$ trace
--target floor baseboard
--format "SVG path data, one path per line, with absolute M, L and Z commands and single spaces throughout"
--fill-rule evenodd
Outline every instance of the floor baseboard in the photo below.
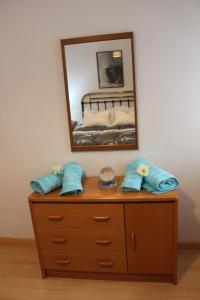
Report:
M 200 242 L 179 242 L 178 244 L 178 248 L 181 249 L 200 249 Z
M 9 245 L 18 245 L 31 246 L 35 245 L 35 239 L 33 238 L 23 238 L 5 237 L 0 237 L 0 245 L 4 244 Z M 178 249 L 200 249 L 200 242 L 179 242 L 178 245 Z
M 0 245 L 4 245 L 2 244 L 9 245 L 18 245 L 27 246 L 31 246 L 35 245 L 35 239 L 31 238 L 21 238 L 5 237 L 0 237 Z

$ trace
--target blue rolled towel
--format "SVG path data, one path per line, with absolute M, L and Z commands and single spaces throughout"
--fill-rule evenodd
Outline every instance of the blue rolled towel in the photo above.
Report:
M 167 171 L 154 165 L 151 163 L 144 160 L 140 160 L 143 165 L 147 165 L 149 168 L 149 175 L 144 177 L 142 187 L 147 191 L 154 194 L 158 194 L 176 189 L 179 187 L 179 182 L 177 178 L 173 175 Z
M 139 192 L 141 189 L 143 177 L 141 174 L 137 173 L 137 170 L 140 165 L 140 164 L 139 160 L 137 163 L 137 161 L 135 162 L 129 163 L 127 167 L 125 176 L 121 185 L 122 192 L 123 191 L 132 191 Z
M 43 194 L 46 194 L 56 189 L 61 187 L 62 183 L 62 176 L 56 174 L 52 172 L 46 175 L 31 180 L 30 184 L 33 191 Z
M 142 189 L 143 188 L 147 191 L 154 194 L 158 194 L 169 191 L 173 190 L 179 187 L 179 183 L 176 177 L 170 173 L 165 170 L 158 167 L 147 161 L 143 160 L 136 160 L 128 164 L 129 171 L 130 170 L 132 170 L 137 173 L 139 167 L 146 167 L 148 171 L 144 176 L 140 175 L 143 177 L 142 185 Z M 135 182 L 130 180 L 130 184 L 133 188 L 135 184 Z M 123 190 L 125 190 L 123 185 L 122 191 Z
M 74 162 L 70 162 L 70 163 L 65 165 L 63 171 L 64 174 L 63 177 L 62 189 L 61 190 L 60 195 L 71 194 L 78 194 L 82 192 L 83 190 L 83 188 L 81 182 L 84 172 L 82 168 L 78 163 Z

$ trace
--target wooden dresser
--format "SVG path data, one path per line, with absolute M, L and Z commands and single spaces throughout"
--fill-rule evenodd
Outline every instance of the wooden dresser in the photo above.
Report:
M 43 195 L 34 192 L 29 197 L 29 201 L 41 269 L 43 278 L 47 276 L 109 279 L 130 280 L 163 281 L 170 281 L 176 284 L 177 278 L 177 215 L 178 193 L 174 191 L 157 195 L 150 194 L 144 191 L 138 193 L 130 192 L 121 192 L 119 187 L 112 189 L 99 189 L 97 177 L 89 177 L 84 179 L 84 193 L 77 195 L 58 196 L 59 190 Z M 119 176 L 118 182 L 122 181 Z

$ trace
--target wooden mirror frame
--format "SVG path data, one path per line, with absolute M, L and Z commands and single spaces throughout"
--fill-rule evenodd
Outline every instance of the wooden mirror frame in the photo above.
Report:
M 63 67 L 64 77 L 65 89 L 67 108 L 68 117 L 68 121 L 70 137 L 71 150 L 72 152 L 81 151 L 96 151 L 119 150 L 138 150 L 138 131 L 137 120 L 136 97 L 135 77 L 134 58 L 133 36 L 133 32 L 122 32 L 124 33 L 119 33 L 99 35 L 88 36 L 73 38 L 65 39 L 61 39 L 61 45 L 62 55 Z M 67 67 L 65 53 L 65 46 L 68 45 L 97 42 L 104 41 L 118 40 L 121 39 L 130 39 L 131 44 L 132 56 L 132 74 L 133 80 L 134 102 L 135 119 L 136 137 L 136 144 L 130 144 L 108 145 L 91 145 L 81 146 L 73 145 L 73 137 L 72 133 L 73 129 L 71 117 L 70 106 L 69 92 L 68 88 Z

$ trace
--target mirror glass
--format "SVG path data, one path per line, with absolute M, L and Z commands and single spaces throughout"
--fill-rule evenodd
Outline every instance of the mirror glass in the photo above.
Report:
M 135 82 L 133 52 L 133 36 L 131 32 L 125 33 L 96 36 L 69 39 L 61 40 L 62 53 L 68 114 L 69 126 L 72 151 L 99 150 L 138 149 L 136 105 Z

